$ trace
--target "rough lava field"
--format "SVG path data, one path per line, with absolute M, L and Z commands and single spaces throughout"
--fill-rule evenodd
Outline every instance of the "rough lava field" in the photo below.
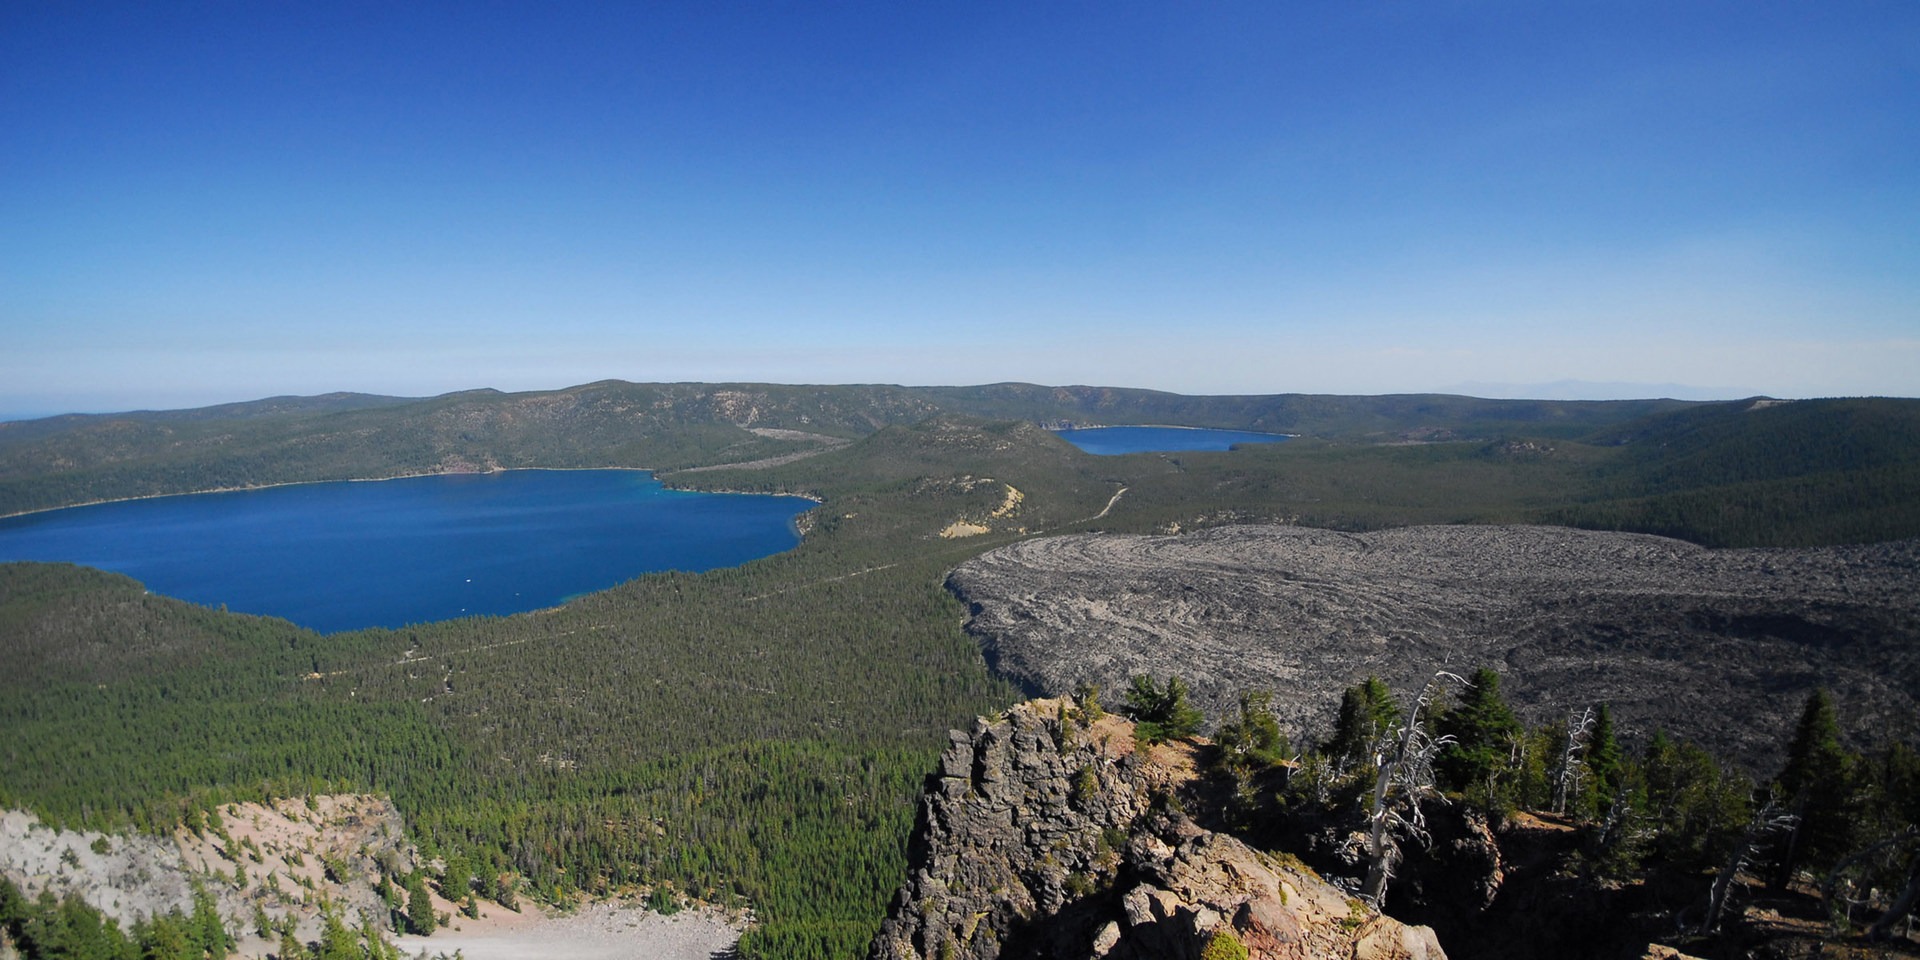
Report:
M 992 551 L 955 569 L 948 583 L 973 611 L 969 626 L 995 669 L 1039 695 L 1069 694 L 1082 682 L 1098 683 L 1116 704 L 1130 674 L 1182 675 L 1210 717 L 1218 719 L 1242 689 L 1273 689 L 1277 713 L 1291 734 L 1319 737 L 1329 733 L 1342 689 L 1372 674 L 1389 682 L 1403 699 L 1440 669 L 1464 675 L 1485 664 L 1502 671 L 1503 694 L 1534 724 L 1606 700 L 1630 741 L 1662 728 L 1770 774 L 1808 691 L 1822 685 L 1834 692 L 1848 730 L 1865 740 L 1912 734 L 1920 719 L 1920 540 L 1808 549 L 1711 549 L 1655 536 L 1528 526 L 1426 526 L 1356 534 L 1288 526 L 1234 526 L 1174 536 L 1088 534 L 1034 539 Z

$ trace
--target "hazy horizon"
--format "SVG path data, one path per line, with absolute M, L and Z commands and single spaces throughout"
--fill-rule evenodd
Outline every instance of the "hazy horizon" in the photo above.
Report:
M 11 5 L 0 15 L 0 409 L 25 414 L 185 407 L 341 390 L 416 397 L 484 386 L 519 392 L 595 381 L 1103 384 L 1198 394 L 1462 392 L 1450 388 L 1694 391 L 1701 395 L 1920 395 L 1920 111 L 1920 7 L 1859 2 L 1780 8 L 1716 2 L 1567 8 L 1501 2 L 1469 5 L 890 5 L 173 4 Z
M 1457 395 L 1488 399 L 1592 401 L 1671 399 L 1700 402 L 1737 400 L 1764 395 L 1760 392 L 1696 387 L 1679 384 L 1592 383 L 1581 381 L 1560 381 L 1555 383 L 1526 385 L 1515 384 L 1464 383 L 1428 390 L 1392 391 L 1398 393 Z M 308 397 L 339 393 L 368 393 L 364 391 L 322 391 L 310 394 L 280 394 L 226 398 L 180 406 L 160 406 L 40 410 L 7 406 L 6 397 L 0 395 L 0 422 L 36 419 L 67 415 L 95 415 L 191 409 L 288 397 Z M 823 386 L 888 385 L 908 388 L 929 387 L 983 386 L 991 383 L 962 384 L 884 384 L 878 380 L 844 384 L 806 384 L 769 381 L 729 381 L 733 383 L 764 383 L 777 386 Z M 451 393 L 500 388 L 478 386 L 432 394 L 368 394 L 399 399 L 426 399 Z M 500 392 L 510 393 L 559 391 L 611 379 L 605 377 L 578 383 Z M 1126 384 L 1037 384 L 1041 386 L 1080 386 L 1125 389 L 1134 388 Z M 628 381 L 640 383 L 706 383 L 711 381 Z M 1252 394 L 1262 396 L 1294 393 L 1298 391 L 1280 391 L 1275 394 Z M 1185 394 L 1191 396 L 1223 396 L 1229 394 Z M 1777 399 L 1810 399 L 1787 397 Z

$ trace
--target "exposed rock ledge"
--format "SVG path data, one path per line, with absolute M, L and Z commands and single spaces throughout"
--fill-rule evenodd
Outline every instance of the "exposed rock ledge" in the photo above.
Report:
M 978 720 L 971 735 L 956 731 L 924 798 L 910 853 L 910 871 L 871 950 L 874 960 L 987 960 L 991 958 L 1194 958 L 1221 931 L 1232 933 L 1255 958 L 1407 960 L 1444 958 L 1433 932 L 1377 914 L 1295 862 L 1269 857 L 1231 837 L 1203 830 L 1167 805 L 1173 787 L 1193 775 L 1191 754 L 1178 745 L 1136 751 L 1131 724 L 1109 715 L 1087 727 L 1061 715 L 1070 700 L 1022 703 L 997 720 Z

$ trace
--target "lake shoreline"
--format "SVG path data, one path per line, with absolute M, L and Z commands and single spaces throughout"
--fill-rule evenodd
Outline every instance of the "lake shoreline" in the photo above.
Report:
M 1050 432 L 1061 433 L 1085 430 L 1095 430 L 1141 428 L 1201 431 L 1218 431 L 1253 434 L 1298 439 L 1302 434 L 1247 430 L 1236 428 L 1208 427 L 1174 424 L 1161 424 L 1143 423 L 1141 424 L 1092 424 L 1063 428 L 1048 428 Z
M 504 616 L 556 606 L 646 574 L 731 568 L 804 544 L 818 499 L 749 491 L 735 493 L 669 488 L 649 469 L 535 468 L 255 485 L 232 496 L 177 495 L 132 497 L 0 521 L 0 560 L 74 563 L 131 576 L 153 592 L 195 604 L 284 619 L 322 634 L 485 616 Z
M 251 485 L 219 487 L 196 490 L 107 498 L 1 514 L 1 520 L 90 506 L 219 493 L 250 492 L 288 487 L 332 483 L 372 483 L 433 477 L 472 476 L 488 476 L 506 473 L 537 471 L 555 472 L 624 471 L 649 473 L 658 481 L 661 471 L 656 468 L 616 466 L 570 467 L 540 467 L 536 466 L 481 470 L 418 472 L 375 477 L 358 477 L 284 481 Z M 674 486 L 660 480 L 663 488 L 696 492 L 749 494 L 764 496 L 788 496 L 808 500 L 817 504 L 825 502 L 821 498 L 810 494 L 711 490 Z M 683 469 L 669 472 L 688 472 Z
M 1097 456 L 1111 456 L 1137 454 L 1169 454 L 1193 452 L 1224 452 L 1244 446 L 1280 444 L 1298 438 L 1298 434 L 1180 425 L 1132 424 L 1113 426 L 1079 426 L 1052 430 L 1055 436 L 1085 453 Z

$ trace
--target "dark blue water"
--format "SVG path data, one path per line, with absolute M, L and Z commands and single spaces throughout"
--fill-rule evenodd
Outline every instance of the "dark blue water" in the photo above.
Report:
M 644 471 L 530 471 L 298 485 L 243 492 L 189 495 L 94 505 L 0 520 L 0 560 L 68 561 L 128 574 L 154 592 L 242 612 L 275 615 L 324 632 L 538 609 L 651 572 L 670 569 L 696 571 L 734 565 L 792 548 L 799 540 L 791 521 L 814 504 L 791 497 L 710 494 L 667 490 Z
M 1237 444 L 1279 442 L 1287 439 L 1287 435 L 1216 429 L 1153 426 L 1117 426 L 1057 431 L 1060 436 L 1086 452 L 1101 455 L 1114 455 L 1143 452 L 1203 451 L 1224 451 Z

